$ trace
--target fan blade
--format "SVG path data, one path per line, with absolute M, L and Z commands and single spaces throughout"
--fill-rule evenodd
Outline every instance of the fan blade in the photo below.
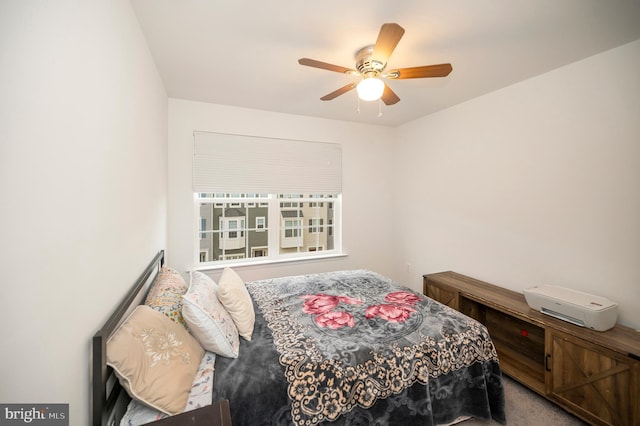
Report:
M 401 26 L 395 23 L 384 23 L 381 28 L 372 54 L 372 59 L 380 62 L 386 64 L 389 58 L 402 37 L 405 31 Z
M 385 84 L 384 92 L 383 93 L 381 97 L 381 99 L 385 104 L 386 105 L 392 105 L 397 103 L 400 99 L 391 89 L 388 85 Z
M 397 69 L 389 71 L 386 77 L 393 79 L 429 78 L 434 77 L 446 77 L 452 70 L 451 64 L 447 63 L 445 64 L 441 64 Z
M 342 73 L 358 73 L 358 71 L 348 68 L 319 61 L 307 58 L 302 58 L 298 60 L 299 64 L 316 68 Z
M 321 100 L 326 101 L 331 100 L 351 90 L 356 87 L 357 83 L 356 82 L 352 82 L 322 97 Z

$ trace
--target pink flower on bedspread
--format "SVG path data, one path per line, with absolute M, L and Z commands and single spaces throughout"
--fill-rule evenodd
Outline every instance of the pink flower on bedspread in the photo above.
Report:
M 408 305 L 412 306 L 421 300 L 419 296 L 413 293 L 409 292 L 401 291 L 396 292 L 391 292 L 385 297 L 385 301 L 393 303 Z
M 416 310 L 408 306 L 402 305 L 382 304 L 369 306 L 366 310 L 365 316 L 368 319 L 379 317 L 390 322 L 398 322 L 398 323 L 406 321 Z
M 349 304 L 363 304 L 361 300 L 345 296 L 334 296 L 320 293 L 315 295 L 307 295 L 301 296 L 305 301 L 303 305 L 303 312 L 310 314 L 323 314 L 332 311 L 341 302 Z
M 355 323 L 354 317 L 350 314 L 346 312 L 334 311 L 318 315 L 314 319 L 318 326 L 323 327 L 327 327 L 333 329 L 337 329 L 345 326 L 354 327 Z

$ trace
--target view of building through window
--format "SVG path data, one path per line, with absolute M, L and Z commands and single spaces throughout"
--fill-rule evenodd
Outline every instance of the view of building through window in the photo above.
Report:
M 336 211 L 341 198 L 336 194 L 214 194 L 200 193 L 195 195 L 199 213 L 198 245 L 199 249 L 198 263 L 202 263 L 257 258 L 278 259 L 295 255 L 310 256 L 337 249 L 335 237 L 338 227 Z

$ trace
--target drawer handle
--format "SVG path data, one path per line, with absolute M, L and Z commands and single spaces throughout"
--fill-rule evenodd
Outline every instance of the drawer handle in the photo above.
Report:
M 545 367 L 546 371 L 550 372 L 551 370 L 550 365 L 550 361 L 549 363 L 551 356 L 552 355 L 547 353 L 545 356 Z

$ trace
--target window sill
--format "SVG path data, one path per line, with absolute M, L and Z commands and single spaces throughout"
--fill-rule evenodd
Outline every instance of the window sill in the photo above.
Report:
M 224 269 L 225 267 L 236 268 L 249 267 L 265 265 L 274 265 L 283 263 L 302 262 L 311 262 L 347 257 L 348 253 L 333 253 L 331 254 L 300 257 L 282 258 L 278 259 L 235 262 L 231 261 L 214 265 L 206 265 L 194 267 L 187 271 L 211 271 Z

